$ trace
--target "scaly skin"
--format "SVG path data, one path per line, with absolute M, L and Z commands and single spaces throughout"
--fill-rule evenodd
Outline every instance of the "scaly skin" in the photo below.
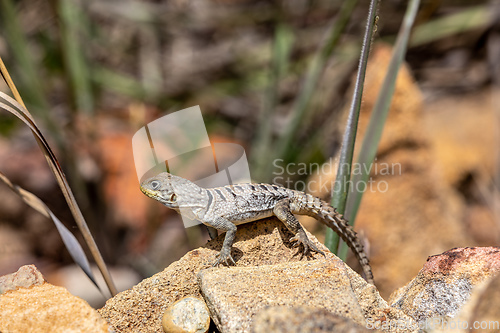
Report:
M 199 221 L 207 226 L 226 232 L 224 242 L 220 253 L 214 265 L 234 263 L 230 250 L 234 240 L 237 225 L 269 217 L 274 215 L 283 222 L 294 235 L 290 240 L 302 247 L 301 258 L 305 255 L 309 256 L 311 251 L 325 255 L 307 237 L 303 228 L 293 214 L 312 216 L 338 233 L 353 251 L 362 267 L 367 281 L 373 284 L 373 277 L 369 261 L 362 245 L 358 238 L 356 233 L 340 214 L 326 202 L 314 196 L 275 185 L 246 183 L 206 189 L 199 186 L 186 179 L 165 172 L 146 180 L 141 185 L 141 191 L 146 195 L 190 218 Z

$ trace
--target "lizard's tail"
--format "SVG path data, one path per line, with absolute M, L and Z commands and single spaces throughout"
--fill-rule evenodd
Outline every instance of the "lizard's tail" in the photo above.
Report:
M 294 207 L 297 214 L 303 214 L 308 215 L 317 219 L 337 233 L 346 243 L 352 250 L 359 262 L 365 275 L 365 278 L 369 283 L 374 284 L 373 279 L 373 274 L 369 262 L 369 260 L 364 250 L 364 248 L 352 226 L 343 218 L 342 214 L 338 213 L 334 208 L 324 201 L 312 195 L 296 192 L 296 202 L 298 207 Z

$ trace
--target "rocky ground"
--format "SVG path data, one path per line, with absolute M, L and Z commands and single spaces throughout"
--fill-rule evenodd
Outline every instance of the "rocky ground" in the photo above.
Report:
M 63 288 L 54 286 L 46 282 L 35 266 L 23 266 L 18 272 L 0 278 L 0 332 L 163 332 L 216 332 L 367 332 L 375 328 L 385 332 L 416 332 L 423 327 L 429 332 L 444 332 L 453 325 L 463 325 L 453 332 L 469 332 L 469 325 L 480 325 L 478 332 L 494 332 L 499 330 L 500 260 L 500 247 L 458 248 L 430 257 L 415 277 L 392 295 L 389 301 L 383 299 L 375 286 L 371 285 L 333 254 L 311 260 L 297 260 L 296 251 L 288 240 L 292 235 L 276 218 L 243 225 L 237 232 L 234 250 L 237 267 L 210 267 L 224 240 L 222 235 L 205 246 L 191 251 L 162 271 L 108 300 L 105 306 L 96 312 L 84 301 L 70 294 Z M 322 251 L 328 251 L 313 235 L 307 234 Z

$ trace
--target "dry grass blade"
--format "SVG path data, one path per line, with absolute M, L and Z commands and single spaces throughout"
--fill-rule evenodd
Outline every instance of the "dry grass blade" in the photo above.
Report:
M 8 73 L 6 68 L 0 56 L 0 72 L 4 80 L 7 84 L 8 86 L 11 90 L 16 100 L 18 101 L 25 107 L 24 102 L 23 104 L 22 99 L 10 76 Z
M 37 211 L 48 218 L 52 219 L 65 245 L 74 261 L 78 264 L 89 278 L 100 291 L 100 289 L 93 275 L 88 261 L 82 248 L 75 237 L 61 222 L 52 212 L 40 199 L 30 192 L 25 190 L 18 186 L 11 183 L 9 179 L 4 174 L 0 172 L 0 180 L 4 182 L 11 190 L 22 198 L 24 202 Z
M 5 80 L 13 92 L 14 96 L 18 96 L 20 103 L 1 91 L 0 94 L 0 108 L 5 110 L 13 114 L 24 122 L 31 129 L 40 148 L 44 154 L 44 156 L 59 185 L 78 226 L 105 281 L 112 295 L 115 295 L 117 292 L 108 270 L 87 225 L 65 176 L 59 164 L 57 159 L 49 145 L 39 129 L 31 115 L 23 105 L 24 105 L 1 59 L 0 60 L 0 70 Z

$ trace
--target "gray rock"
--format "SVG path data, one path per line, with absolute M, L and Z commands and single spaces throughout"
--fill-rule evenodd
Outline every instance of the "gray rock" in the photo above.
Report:
M 186 297 L 172 304 L 164 313 L 162 321 L 162 326 L 165 333 L 205 333 L 208 331 L 210 324 L 210 320 L 209 311 L 204 301 L 193 297 Z
M 436 256 L 429 257 L 427 262 L 419 273 L 411 282 L 391 296 L 393 307 L 400 309 L 405 313 L 416 320 L 420 325 L 425 325 L 428 320 L 435 317 L 445 317 L 452 318 L 456 316 L 464 304 L 469 300 L 473 287 L 481 283 L 500 271 L 500 248 L 494 247 L 476 248 L 456 248 Z
M 459 333 L 478 332 L 491 333 L 500 331 L 500 275 L 496 275 L 473 288 L 470 298 L 462 307 L 459 313 L 454 318 L 444 317 L 433 318 L 427 321 L 428 333 Z

